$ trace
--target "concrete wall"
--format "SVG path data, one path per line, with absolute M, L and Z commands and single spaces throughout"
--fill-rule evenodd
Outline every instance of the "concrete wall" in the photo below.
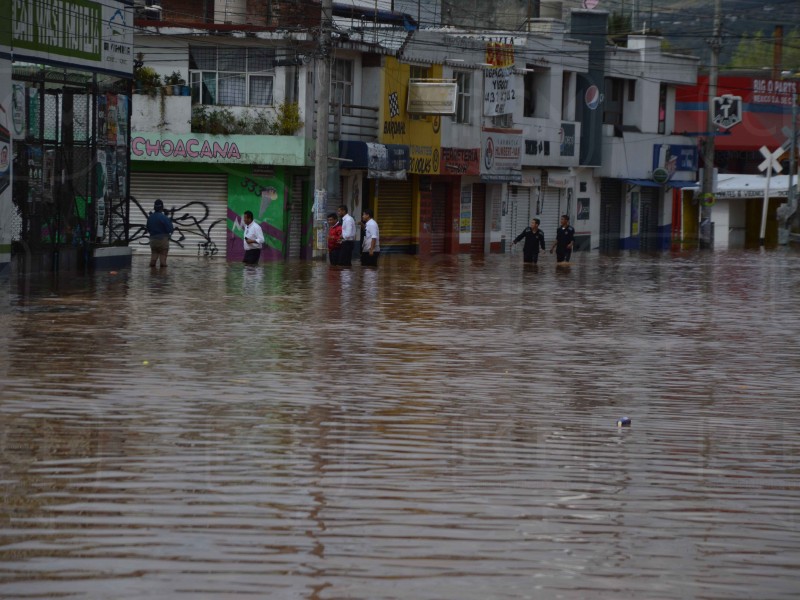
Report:
M 191 131 L 191 96 L 163 96 L 159 94 L 154 97 L 142 94 L 133 94 L 131 124 L 132 131 L 155 131 L 164 130 L 175 133 L 187 133 Z

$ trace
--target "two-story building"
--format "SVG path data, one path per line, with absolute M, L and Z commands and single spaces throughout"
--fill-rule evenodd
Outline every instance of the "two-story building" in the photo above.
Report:
M 628 35 L 625 47 L 607 45 L 605 39 L 607 13 L 581 10 L 572 12 L 572 36 L 588 41 L 591 45 L 590 68 L 587 76 L 580 81 L 577 100 L 581 103 L 583 129 L 580 166 L 592 169 L 593 177 L 580 182 L 578 203 L 591 214 L 588 219 L 592 247 L 602 250 L 637 249 L 650 251 L 668 248 L 672 236 L 673 213 L 680 208 L 683 188 L 695 186 L 698 166 L 698 152 L 695 138 L 678 134 L 674 125 L 676 86 L 696 81 L 697 58 L 663 52 L 661 38 L 643 35 Z M 595 200 L 599 190 L 599 206 Z
M 308 180 L 313 179 L 312 133 L 314 88 L 311 70 L 306 69 L 309 49 L 315 46 L 307 30 L 277 29 L 275 21 L 295 23 L 306 17 L 318 23 L 320 14 L 271 15 L 245 3 L 216 3 L 216 12 L 183 11 L 181 2 L 163 2 L 157 15 L 140 13 L 135 41 L 139 61 L 158 76 L 155 89 L 136 89 L 132 100 L 130 241 L 134 248 L 146 248 L 147 237 L 144 225 L 155 200 L 161 199 L 175 226 L 172 254 L 220 256 L 239 261 L 242 256 L 243 212 L 250 210 L 265 233 L 264 261 L 309 255 L 311 230 Z

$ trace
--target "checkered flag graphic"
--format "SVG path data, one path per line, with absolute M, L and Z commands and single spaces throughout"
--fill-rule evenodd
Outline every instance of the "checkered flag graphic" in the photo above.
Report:
M 400 114 L 399 105 L 398 93 L 394 92 L 389 95 L 389 100 L 390 116 L 395 117 Z

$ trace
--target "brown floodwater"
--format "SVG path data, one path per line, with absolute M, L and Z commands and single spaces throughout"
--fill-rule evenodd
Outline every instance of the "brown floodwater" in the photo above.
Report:
M 72 278 L 5 276 L 0 285 L 0 598 L 211 599 L 276 597 L 290 599 L 620 599 L 643 600 L 796 598 L 800 589 L 800 250 L 604 256 L 577 253 L 570 268 L 556 268 L 549 254 L 535 267 L 522 267 L 520 254 L 423 260 L 406 256 L 385 256 L 379 269 L 334 270 L 319 261 L 252 267 L 176 257 L 167 270 L 151 271 L 139 256 L 130 270 Z M 632 418 L 632 427 L 616 427 L 623 415 Z

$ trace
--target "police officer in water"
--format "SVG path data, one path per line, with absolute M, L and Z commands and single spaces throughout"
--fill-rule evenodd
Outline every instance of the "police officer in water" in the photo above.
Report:
M 533 218 L 529 227 L 525 228 L 513 241 L 514 246 L 524 238 L 523 255 L 525 263 L 538 263 L 538 258 L 539 250 L 545 250 L 545 240 L 543 232 L 539 230 L 540 220 L 537 218 Z
M 556 238 L 550 249 L 551 255 L 555 249 L 558 263 L 568 263 L 572 253 L 575 231 L 569 224 L 569 219 L 568 215 L 562 215 L 560 219 L 560 226 L 557 231 Z

